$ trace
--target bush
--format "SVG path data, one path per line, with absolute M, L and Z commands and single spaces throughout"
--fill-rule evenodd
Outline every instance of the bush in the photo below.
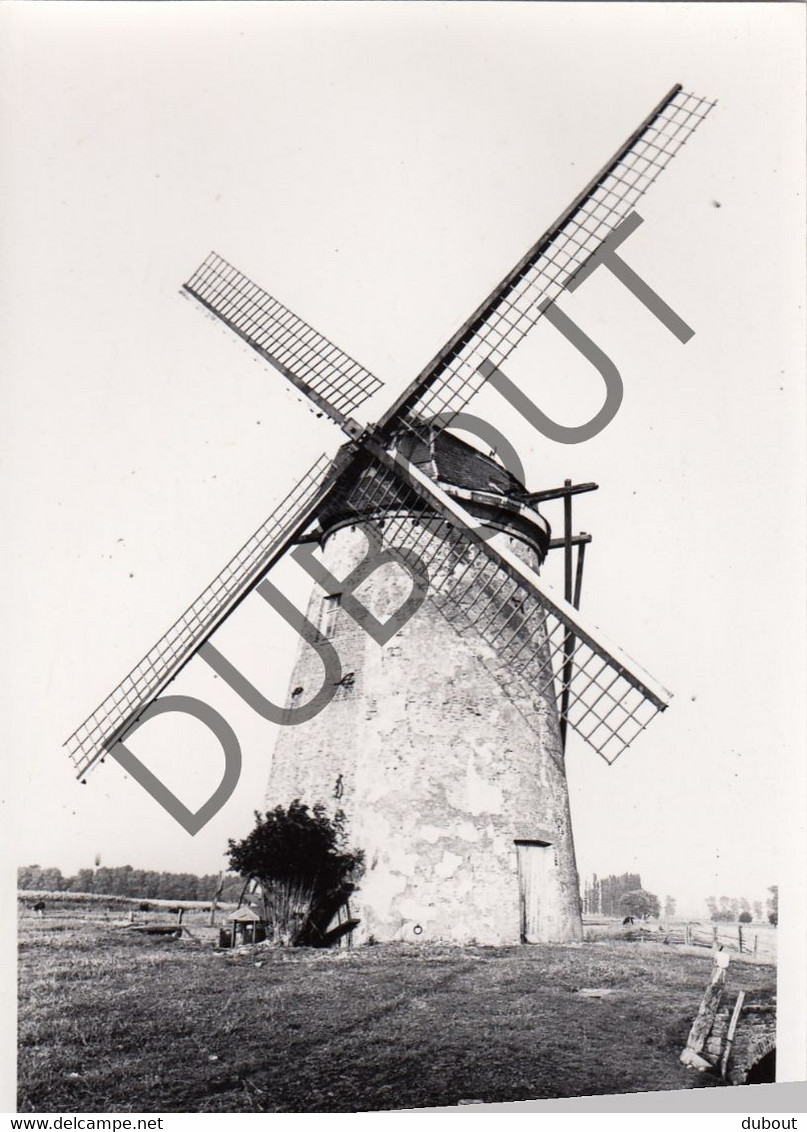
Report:
M 329 921 L 336 910 L 354 889 L 354 880 L 363 861 L 363 853 L 347 849 L 343 814 L 339 810 L 331 820 L 320 803 L 310 809 L 297 798 L 286 810 L 280 806 L 262 816 L 255 812 L 256 825 L 252 832 L 240 842 L 229 840 L 229 866 L 248 880 L 258 880 L 262 893 L 264 912 L 270 937 L 277 942 L 294 945 L 320 945 Z
M 625 893 L 620 897 L 619 904 L 620 911 L 627 916 L 635 916 L 646 920 L 650 917 L 658 918 L 660 914 L 660 904 L 657 896 L 646 891 L 640 889 Z
M 752 914 L 748 911 L 742 911 L 738 918 L 739 923 L 747 924 L 752 922 Z

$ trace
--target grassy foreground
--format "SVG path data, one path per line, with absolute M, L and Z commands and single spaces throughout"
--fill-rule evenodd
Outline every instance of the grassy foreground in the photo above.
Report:
M 25 919 L 20 922 L 19 1111 L 66 1112 L 331 1112 L 455 1105 L 462 1100 L 506 1101 L 695 1087 L 713 1083 L 682 1067 L 677 1060 L 710 974 L 711 956 L 684 954 L 663 946 L 620 943 L 469 949 L 388 945 L 339 952 L 285 951 L 260 947 L 252 953 L 216 954 L 207 942 L 162 940 L 121 930 L 97 918 Z M 733 989 L 774 986 L 774 968 L 737 962 L 729 970 Z M 598 998 L 578 993 L 591 988 L 613 992 Z

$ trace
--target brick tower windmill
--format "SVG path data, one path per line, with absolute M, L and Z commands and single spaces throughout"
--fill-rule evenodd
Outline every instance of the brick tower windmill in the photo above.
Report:
M 183 289 L 268 361 L 349 437 L 335 461 L 320 459 L 275 513 L 66 743 L 81 778 L 108 753 L 136 773 L 125 737 L 160 710 L 187 710 L 187 697 L 158 698 L 196 655 L 265 717 L 284 724 L 273 760 L 268 800 L 321 802 L 348 815 L 351 843 L 365 852 L 366 870 L 351 908 L 363 937 L 497 941 L 576 939 L 582 932 L 563 754 L 567 726 L 611 763 L 668 703 L 669 694 L 580 614 L 572 591 L 570 505 L 574 487 L 534 494 L 500 465 L 446 430 L 487 381 L 533 421 L 528 401 L 499 370 L 543 314 L 558 327 L 564 317 L 552 306 L 565 287 L 573 289 L 595 268 L 605 243 L 611 250 L 641 222 L 632 208 L 712 107 L 676 85 L 374 426 L 362 426 L 352 414 L 382 383 L 215 253 L 209 256 Z M 284 601 L 267 576 L 280 558 L 289 552 L 318 583 L 305 622 L 289 615 L 306 642 L 295 665 L 288 703 L 279 709 L 255 694 L 210 638 L 253 592 L 282 611 Z M 538 503 L 558 494 L 566 497 L 567 596 L 554 595 L 537 573 L 552 540 Z M 216 797 L 182 823 L 193 834 L 229 796 L 223 781 Z
M 302 799 L 345 811 L 352 841 L 365 851 L 366 869 L 349 909 L 359 920 L 357 936 L 381 940 L 418 938 L 505 943 L 526 939 L 579 939 L 582 929 L 558 705 L 551 686 L 531 683 L 499 656 L 492 641 L 512 639 L 513 652 L 526 641 L 533 659 L 550 666 L 548 641 L 536 638 L 533 625 L 521 624 L 516 593 L 503 600 L 501 578 L 468 571 L 467 555 L 447 549 L 437 578 L 432 573 L 418 608 L 383 646 L 343 608 L 340 588 L 316 586 L 306 618 L 337 651 L 345 674 L 331 704 L 311 720 L 281 730 L 274 753 L 266 807 Z M 443 429 L 403 438 L 407 458 L 478 519 L 524 563 L 537 572 L 547 552 L 551 531 L 522 486 L 501 465 Z M 442 537 L 431 519 L 401 493 L 379 509 L 372 468 L 359 467 L 319 515 L 317 534 L 323 564 L 334 579 L 345 579 L 365 560 L 370 543 L 415 553 L 424 540 Z M 413 587 L 404 567 L 391 562 L 371 573 L 356 595 L 383 624 L 399 610 Z M 301 645 L 290 686 L 290 704 L 321 686 L 322 666 L 312 647 Z M 395 516 L 395 538 L 383 542 L 390 516 Z

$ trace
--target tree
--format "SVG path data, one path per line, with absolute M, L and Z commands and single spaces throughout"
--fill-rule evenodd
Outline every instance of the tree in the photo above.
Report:
M 41 884 L 42 868 L 38 865 L 27 866 L 19 867 L 17 871 L 17 886 L 19 890 L 40 889 L 44 886 Z
M 582 904 L 582 910 L 584 914 L 596 915 L 600 913 L 601 908 L 600 883 L 596 874 L 593 874 L 590 881 L 587 878 L 584 883 L 584 890 Z
M 730 922 L 736 918 L 736 914 L 732 909 L 732 903 L 739 905 L 737 901 L 732 902 L 727 896 L 720 896 L 719 906 L 717 899 L 713 896 L 706 898 L 706 902 L 712 922 Z
M 768 890 L 771 895 L 767 901 L 768 917 L 769 922 L 775 927 L 778 923 L 778 885 L 772 885 Z
M 90 893 L 94 892 L 94 870 L 90 868 L 84 868 L 79 870 L 76 876 L 71 880 L 70 889 L 77 892 Z
M 625 893 L 643 889 L 639 874 L 626 873 L 621 875 L 611 875 L 601 879 L 599 889 L 600 913 L 606 916 L 616 916 L 621 915 L 620 908 L 620 900 Z
M 739 922 L 744 924 L 752 922 L 752 915 L 750 911 L 744 910 L 739 914 Z
M 313 810 L 296 798 L 287 810 L 280 806 L 262 816 L 256 811 L 254 830 L 240 843 L 230 839 L 228 843 L 229 867 L 247 880 L 257 880 L 261 886 L 265 917 L 275 941 L 297 945 L 320 943 L 331 916 L 353 889 L 353 878 L 364 860 L 361 852 L 347 849 L 343 814 L 339 810 L 331 820 L 321 804 L 314 805 Z
M 61 891 L 64 886 L 62 874 L 60 869 L 56 867 L 49 867 L 42 870 L 41 887 L 48 891 Z
M 668 922 L 675 917 L 676 909 L 676 900 L 672 896 L 668 895 L 665 897 L 664 908 L 664 915 Z
M 66 886 L 66 882 L 59 869 L 54 867 L 41 868 L 38 864 L 19 868 L 17 872 L 17 887 L 24 890 L 28 889 L 54 891 L 62 891 Z
M 650 917 L 658 918 L 660 914 L 660 905 L 658 897 L 640 888 L 623 894 L 620 899 L 620 911 L 625 915 L 635 916 L 646 920 Z
M 753 905 L 754 919 L 757 921 L 762 921 L 763 917 L 763 906 L 761 901 L 755 901 Z

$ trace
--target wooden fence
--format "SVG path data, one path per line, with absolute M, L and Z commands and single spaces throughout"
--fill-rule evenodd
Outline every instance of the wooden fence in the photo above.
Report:
M 718 946 L 730 951 L 751 955 L 764 960 L 775 962 L 777 954 L 776 930 L 758 929 L 753 925 L 717 923 L 706 925 L 695 923 L 688 923 L 682 928 L 670 933 L 670 943 L 678 942 L 690 945 L 711 948 Z M 673 935 L 685 937 L 673 939 Z
M 718 946 L 732 953 L 747 955 L 769 963 L 777 963 L 777 932 L 775 928 L 762 924 L 717 923 L 692 921 L 686 922 L 677 921 L 667 926 L 663 923 L 637 921 L 629 927 L 614 919 L 606 919 L 587 916 L 584 921 L 586 929 L 586 939 L 596 940 L 609 938 L 700 947 L 711 949 Z

